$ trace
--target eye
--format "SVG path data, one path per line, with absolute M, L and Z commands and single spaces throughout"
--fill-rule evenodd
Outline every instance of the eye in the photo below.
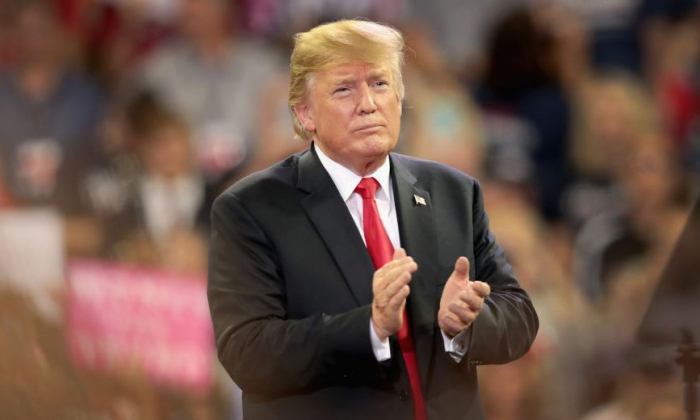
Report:
M 378 87 L 388 87 L 389 85 L 388 81 L 384 80 L 377 80 L 374 85 Z
M 342 86 L 337 88 L 332 92 L 335 94 L 347 92 L 350 90 L 347 86 Z

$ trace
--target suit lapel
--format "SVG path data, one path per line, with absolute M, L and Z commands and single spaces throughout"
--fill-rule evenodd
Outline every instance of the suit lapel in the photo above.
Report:
M 439 261 L 436 250 L 437 246 L 432 203 L 429 192 L 416 187 L 417 180 L 401 162 L 397 155 L 391 154 L 392 169 L 395 191 L 395 198 L 401 242 L 408 255 L 414 258 L 418 265 L 418 271 L 412 276 L 411 287 L 412 291 L 408 301 L 408 307 L 411 331 L 413 337 L 424 393 L 427 385 L 428 371 L 433 351 L 437 309 L 435 282 L 439 273 L 435 264 Z
M 361 237 L 353 220 L 334 183 L 322 165 L 313 147 L 299 157 L 299 177 L 296 186 L 310 194 L 302 200 L 302 206 L 333 257 L 344 277 L 359 306 L 372 303 L 372 280 L 374 272 L 374 267 Z

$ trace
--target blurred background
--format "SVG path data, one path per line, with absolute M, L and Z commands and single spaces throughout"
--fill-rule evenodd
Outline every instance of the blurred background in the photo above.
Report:
M 409 47 L 404 76 L 407 91 L 399 152 L 444 162 L 477 177 L 483 184 L 491 227 L 540 314 L 541 328 L 532 351 L 514 364 L 480 367 L 480 386 L 489 420 L 684 420 L 680 374 L 670 358 L 636 345 L 636 331 L 697 195 L 700 169 L 700 0 L 0 0 L 0 416 L 9 419 L 240 419 L 240 393 L 216 361 L 205 291 L 210 203 L 230 183 L 309 146 L 295 141 L 287 107 L 288 63 L 293 34 L 330 19 L 364 17 L 394 25 L 404 33 Z

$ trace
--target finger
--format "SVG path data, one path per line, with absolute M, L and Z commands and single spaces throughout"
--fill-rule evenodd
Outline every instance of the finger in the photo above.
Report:
M 491 289 L 489 284 L 481 281 L 474 281 L 470 283 L 472 290 L 478 295 L 483 298 L 485 298 L 489 296 Z
M 463 322 L 454 314 L 448 311 L 446 314 L 442 316 L 440 325 L 443 330 L 450 336 L 454 336 L 458 334 L 463 330 L 469 326 Z
M 375 293 L 385 290 L 390 284 L 394 282 L 406 272 L 409 276 L 418 269 L 417 264 L 409 257 L 408 257 L 399 264 L 398 259 L 396 264 L 385 268 L 384 267 L 377 272 L 378 276 L 375 276 L 376 280 L 374 287 Z
M 484 298 L 483 298 L 476 294 L 472 293 L 467 293 L 466 291 L 460 293 L 459 298 L 459 302 L 465 305 L 477 313 L 479 313 L 483 307 L 484 302 Z
M 382 291 L 377 298 L 389 300 L 393 298 L 402 288 L 410 283 L 411 277 L 410 273 L 403 273 L 401 276 L 397 277 L 394 281 L 389 283 L 385 290 Z
M 461 278 L 469 280 L 469 270 L 470 266 L 469 261 L 466 257 L 462 256 L 456 260 L 454 272 L 453 274 L 455 274 Z
M 478 312 L 472 309 L 462 302 L 454 302 L 448 306 L 449 313 L 455 316 L 466 326 L 470 325 L 476 318 L 478 314 Z
M 467 290 L 462 290 L 457 296 L 460 302 L 468 306 L 474 310 L 479 311 L 484 307 L 484 298 L 483 298 L 473 291 Z
M 404 249 L 400 247 L 394 250 L 393 260 L 395 260 L 403 258 L 407 256 L 407 255 Z
M 404 285 L 389 301 L 388 306 L 391 310 L 396 311 L 401 310 L 407 298 L 410 293 L 410 288 L 408 285 Z
M 408 260 L 402 263 L 394 265 L 381 270 L 381 272 L 378 271 L 375 276 L 376 280 L 375 290 L 380 291 L 386 289 L 389 285 L 391 283 L 395 281 L 406 272 L 409 276 L 418 269 L 418 264 L 411 260 Z
M 377 270 L 377 271 L 381 271 L 382 270 L 387 271 L 403 265 L 405 265 L 412 262 L 415 262 L 412 257 L 405 256 L 401 258 L 392 260 L 388 262 Z

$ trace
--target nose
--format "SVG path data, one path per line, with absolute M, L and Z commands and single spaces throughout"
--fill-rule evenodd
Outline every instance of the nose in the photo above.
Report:
M 370 114 L 376 111 L 377 107 L 374 100 L 373 93 L 370 88 L 367 84 L 362 84 L 358 91 L 359 96 L 357 109 L 359 114 Z

